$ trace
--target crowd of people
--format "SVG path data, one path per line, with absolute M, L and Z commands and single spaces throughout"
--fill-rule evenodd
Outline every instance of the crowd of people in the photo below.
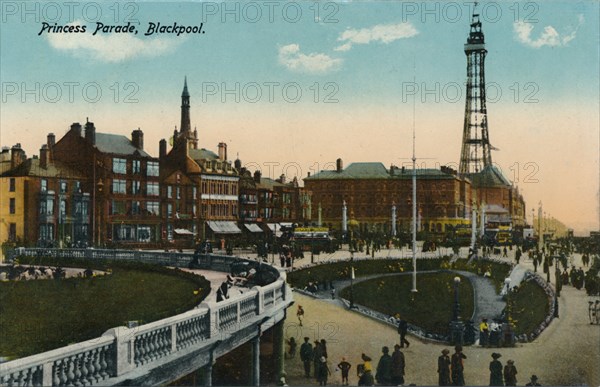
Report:
M 388 346 L 381 347 L 381 355 L 375 368 L 372 358 L 363 352 L 360 357 L 362 361 L 355 366 L 359 386 L 372 386 L 376 385 L 389 386 L 405 385 L 405 378 L 406 360 L 400 344 L 394 344 L 394 350 L 391 354 Z M 332 373 L 329 363 L 326 339 L 316 340 L 312 343 L 309 337 L 304 337 L 304 342 L 300 348 L 300 356 L 304 369 L 304 378 L 309 379 L 314 378 L 321 386 L 326 385 Z M 453 354 L 446 348 L 442 350 L 437 362 L 438 386 L 466 386 L 464 374 L 466 356 L 461 345 L 456 345 Z M 492 359 L 489 365 L 489 386 L 516 386 L 518 371 L 514 360 L 509 359 L 504 366 L 500 359 L 503 355 L 495 352 L 491 354 Z M 340 372 L 342 385 L 349 385 L 350 370 L 354 367 L 344 356 L 335 366 L 334 372 Z M 288 356 L 294 358 L 296 351 L 296 344 L 294 338 L 288 340 L 289 349 Z M 532 375 L 525 386 L 540 386 L 537 375 Z

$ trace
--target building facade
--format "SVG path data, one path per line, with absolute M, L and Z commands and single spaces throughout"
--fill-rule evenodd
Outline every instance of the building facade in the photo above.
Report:
M 382 163 L 353 163 L 344 170 L 342 160 L 338 158 L 336 170 L 322 171 L 304 179 L 306 189 L 312 192 L 312 216 L 315 220 L 320 212 L 322 225 L 338 230 L 342 230 L 342 216 L 344 204 L 346 205 L 348 223 L 356 225 L 359 232 L 374 231 L 390 233 L 392 229 L 392 219 L 395 217 L 397 231 L 409 231 L 412 215 L 412 170 L 392 166 L 388 170 Z M 445 232 L 448 227 L 469 223 L 471 207 L 471 184 L 469 180 L 460 178 L 453 170 L 444 167 L 440 170 L 432 169 L 417 169 L 417 200 L 418 230 L 440 232 Z
M 53 158 L 88 177 L 82 182 L 84 192 L 91 192 L 91 242 L 95 245 L 133 247 L 156 246 L 161 239 L 159 160 L 144 151 L 143 132 L 139 129 L 133 131 L 130 139 L 124 136 L 97 132 L 93 122 L 86 122 L 84 134 L 80 123 L 73 123 L 70 129 L 52 148 Z
M 181 100 L 181 125 L 179 130 L 174 130 L 172 147 L 168 152 L 166 139 L 161 140 L 159 148 L 160 178 L 163 185 L 162 195 L 163 221 L 163 237 L 180 245 L 191 246 L 195 240 L 208 238 L 219 239 L 226 235 L 234 235 L 242 233 L 237 225 L 239 206 L 239 174 L 227 156 L 227 145 L 222 142 L 218 144 L 218 154 L 204 148 L 198 148 L 198 131 L 191 131 L 190 110 L 190 97 L 187 86 L 187 80 L 185 80 Z
M 86 179 L 85 175 L 59 161 L 53 160 L 52 149 L 54 142 L 54 134 L 49 134 L 47 143 L 42 146 L 39 157 L 27 158 L 19 143 L 8 150 L 2 150 L 2 172 L 0 176 L 0 240 L 20 244 L 42 246 L 84 246 L 89 243 L 90 229 L 90 193 L 84 190 L 83 183 Z

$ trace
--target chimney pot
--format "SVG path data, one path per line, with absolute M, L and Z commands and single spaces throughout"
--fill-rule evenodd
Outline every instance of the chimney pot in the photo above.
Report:
M 336 171 L 339 172 L 337 173 L 342 172 L 343 168 L 343 162 L 341 158 L 338 158 L 336 161 Z
M 90 142 L 93 145 L 95 145 L 95 127 L 93 122 L 92 122 L 87 121 L 85 125 L 85 136 L 86 140 Z

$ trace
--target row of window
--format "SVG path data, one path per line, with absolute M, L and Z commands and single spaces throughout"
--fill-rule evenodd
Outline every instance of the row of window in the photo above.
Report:
M 210 194 L 225 195 L 237 195 L 237 183 L 229 182 L 209 181 L 202 181 L 202 191 Z
M 127 174 L 127 159 L 119 158 L 112 158 L 112 169 L 113 173 L 120 174 Z M 146 176 L 159 176 L 159 163 L 156 161 L 146 161 Z M 131 174 L 142 174 L 142 170 L 143 164 L 142 160 L 137 160 L 133 159 L 135 160 L 131 160 L 130 168 Z
M 40 215 L 54 215 L 54 207 L 55 201 L 53 197 L 45 197 L 40 200 Z M 88 212 L 88 201 L 75 201 L 73 210 L 73 214 L 77 216 L 87 216 Z M 66 199 L 60 199 L 59 204 L 58 213 L 61 220 L 65 219 L 67 212 L 68 203 Z
M 113 179 L 111 189 L 111 193 L 116 194 L 128 194 L 127 184 L 127 180 L 121 179 Z M 159 182 L 146 182 L 146 196 L 159 196 Z M 130 186 L 129 193 L 134 194 L 143 194 L 143 182 L 135 180 L 132 180 Z
M 135 201 L 126 201 L 114 200 L 111 202 L 110 215 L 160 215 L 160 203 L 157 201 L 149 201 L 145 202 Z
M 66 193 L 68 188 L 68 185 L 66 181 L 62 180 L 59 183 L 59 192 L 62 193 Z M 10 178 L 9 181 L 9 192 L 15 192 L 16 190 L 16 179 L 14 178 Z M 48 188 L 48 180 L 46 179 L 42 179 L 41 182 L 41 191 L 43 192 L 47 192 Z M 78 189 L 80 188 L 80 183 L 77 181 L 74 182 L 74 186 Z

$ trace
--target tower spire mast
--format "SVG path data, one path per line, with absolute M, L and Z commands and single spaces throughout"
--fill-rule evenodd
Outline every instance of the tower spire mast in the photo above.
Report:
M 466 92 L 465 113 L 462 146 L 459 173 L 462 175 L 480 172 L 486 167 L 492 165 L 491 154 L 491 147 L 489 139 L 485 87 L 485 59 L 487 52 L 485 46 L 482 25 L 477 12 L 477 2 L 475 2 L 470 28 L 470 32 L 463 50 L 467 57 L 467 73 Z
M 181 97 L 182 102 L 181 109 L 181 121 L 180 130 L 181 134 L 187 137 L 191 131 L 190 114 L 190 97 L 187 86 L 187 75 L 184 79 L 184 86 L 183 91 Z

